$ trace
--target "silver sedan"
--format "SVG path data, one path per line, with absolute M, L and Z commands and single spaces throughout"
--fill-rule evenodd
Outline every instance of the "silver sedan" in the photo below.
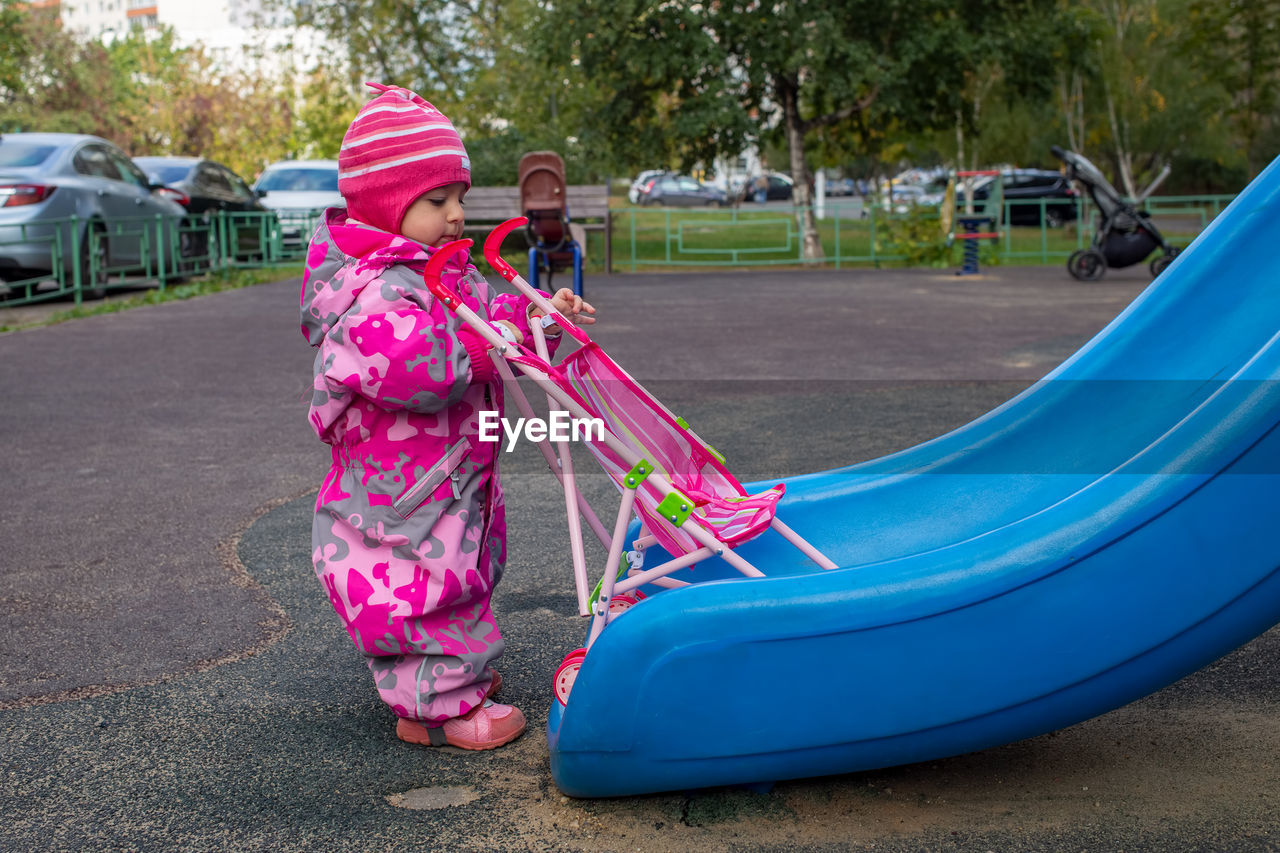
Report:
M 90 295 L 99 295 L 105 286 L 107 272 L 154 265 L 163 252 L 166 267 L 177 270 L 175 261 L 184 209 L 171 198 L 164 197 L 124 152 L 106 140 L 88 135 L 54 133 L 13 133 L 0 136 L 0 281 L 10 284 L 62 272 L 67 283 L 72 281 L 72 258 L 79 257 L 83 286 Z M 144 271 L 156 275 L 158 268 Z

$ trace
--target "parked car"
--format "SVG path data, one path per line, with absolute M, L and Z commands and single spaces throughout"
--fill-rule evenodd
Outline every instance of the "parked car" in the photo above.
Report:
M 639 197 L 639 204 L 644 205 L 660 204 L 671 206 L 724 206 L 727 202 L 727 197 L 724 191 L 718 188 L 686 176 L 663 174 L 652 179 L 643 187 Z
M 72 245 L 78 245 L 84 292 L 97 297 L 104 292 L 108 267 L 114 270 L 142 264 L 144 241 L 162 240 L 182 253 L 180 226 L 186 210 L 176 201 L 161 194 L 138 166 L 121 149 L 104 139 L 87 135 L 55 133 L 15 133 L 0 135 L 0 280 L 17 281 L 50 274 L 72 261 Z M 95 280 L 89 281 L 91 244 L 96 249 Z M 79 217 L 74 233 L 69 219 Z M 55 239 L 61 233 L 61 257 Z M 180 259 L 174 258 L 174 272 Z
M 1045 224 L 1049 227 L 1057 227 L 1075 220 L 1078 215 L 1078 192 L 1062 174 L 1056 171 L 1031 169 L 1012 169 L 1003 171 L 1000 176 L 1001 192 L 1008 214 L 1010 224 L 1036 226 L 1041 225 L 1041 198 L 1047 199 L 1043 212 Z M 978 176 L 973 178 L 972 191 L 975 202 L 985 202 L 989 197 L 994 186 L 995 176 Z M 931 186 L 922 203 L 940 204 L 944 194 L 945 179 L 940 179 L 940 183 Z M 966 199 L 966 183 L 962 180 L 957 182 L 956 194 L 957 204 L 963 204 Z
M 1042 209 L 1039 199 L 1047 199 L 1043 209 L 1044 223 L 1050 227 L 1058 227 L 1076 219 L 1078 212 L 1077 200 L 1079 193 L 1064 175 L 1056 171 L 1025 169 L 1019 169 L 1001 174 L 1002 192 L 1010 224 L 1040 226 Z M 991 192 L 989 186 L 975 190 L 975 199 L 983 198 L 982 191 Z
M 145 172 L 152 183 L 163 186 L 174 198 L 187 211 L 189 220 L 207 224 L 209 214 L 215 212 L 265 214 L 266 208 L 247 182 L 228 167 L 211 160 L 195 157 L 158 156 L 134 158 L 134 162 Z M 236 254 L 241 257 L 261 252 L 261 227 L 257 217 L 247 217 L 237 223 L 234 233 Z M 194 232 L 193 255 L 204 256 L 208 254 L 207 231 L 201 229 Z
M 784 200 L 792 200 L 793 190 L 793 180 L 788 176 L 776 173 L 767 174 L 768 186 L 766 192 L 766 201 Z M 756 189 L 755 182 L 757 178 L 751 178 L 746 181 L 744 201 L 755 201 Z
M 144 171 L 152 182 L 179 192 L 183 197 L 175 199 L 192 215 L 218 210 L 252 212 L 261 212 L 267 209 L 248 183 L 231 169 L 217 162 L 196 157 L 157 156 L 134 158 L 134 162 Z
M 628 190 L 628 199 L 630 203 L 634 205 L 640 203 L 640 197 L 645 188 L 650 182 L 663 175 L 670 174 L 665 170 L 647 170 L 641 172 L 631 184 Z
M 886 188 L 887 193 L 882 202 L 882 207 L 892 210 L 897 213 L 907 213 L 913 206 L 931 204 L 931 197 L 927 191 L 927 187 L 915 184 L 890 183 Z
M 833 197 L 848 196 L 852 196 L 856 194 L 856 186 L 855 181 L 851 178 L 844 178 L 837 177 L 829 178 L 826 182 L 825 195 Z
M 316 214 L 327 207 L 345 207 L 346 203 L 338 190 L 338 160 L 289 160 L 273 163 L 265 168 L 253 186 L 265 208 L 275 211 L 281 222 L 282 240 L 288 246 L 298 246 L 305 240 L 304 229 L 309 229 Z
M 916 202 L 920 204 L 938 206 L 945 200 L 947 188 L 953 178 L 949 173 L 934 178 L 921 185 L 923 193 Z M 962 179 L 957 184 L 957 193 L 961 190 L 964 184 Z M 990 179 L 986 177 L 983 182 Z M 975 187 L 979 184 L 975 182 Z
M 300 210 L 313 211 L 335 206 L 346 206 L 338 188 L 338 160 L 291 160 L 274 163 L 266 167 L 256 181 L 253 188 L 258 195 L 264 207 L 275 210 Z

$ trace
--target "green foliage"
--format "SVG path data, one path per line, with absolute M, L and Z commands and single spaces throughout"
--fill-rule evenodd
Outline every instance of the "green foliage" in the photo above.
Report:
M 623 7 L 591 0 L 559 4 L 542 31 L 543 54 L 555 65 L 580 67 L 598 86 L 602 97 L 590 114 L 594 131 L 613 161 L 634 169 L 657 163 L 693 164 L 721 154 L 736 155 L 750 141 L 786 143 L 769 135 L 778 126 L 778 109 L 792 91 L 800 95 L 799 120 L 805 132 L 838 126 L 840 132 L 821 135 L 819 152 L 848 156 L 850 139 L 859 152 L 875 146 L 888 126 L 901 136 L 949 123 L 962 102 L 965 71 L 990 51 L 1024 44 L 1009 35 L 1022 6 L 1047 6 L 1046 2 L 949 3 L 938 0 L 840 0 L 766 6 L 758 2 L 632 2 Z
M 965 90 L 992 50 L 1015 50 L 1017 24 L 1033 10 L 1053 10 L 1052 0 L 991 0 L 955 3 L 950 0 L 812 0 L 800 3 L 764 3 L 759 0 L 730 0 L 713 4 L 692 0 L 633 0 L 623 5 L 592 0 L 576 0 L 558 5 L 543 31 L 549 62 L 560 67 L 575 66 L 599 84 L 604 97 L 591 112 L 596 137 L 612 161 L 635 167 L 673 161 L 685 167 L 739 154 L 747 145 L 784 145 L 801 215 L 805 258 L 818 258 L 822 248 L 810 205 L 810 140 L 815 132 L 837 127 L 861 136 L 862 148 L 885 145 L 879 131 L 886 126 L 911 134 L 934 129 L 964 118 Z M 839 144 L 827 135 L 825 149 L 828 154 Z
M 302 147 L 295 135 L 296 122 L 287 92 L 293 81 L 218 65 L 201 45 L 179 46 L 172 31 L 163 29 L 148 35 L 136 30 L 114 41 L 107 50 L 116 86 L 116 110 L 121 119 L 113 140 L 133 154 L 204 156 L 223 163 L 250 179 L 268 162 L 300 153 Z M 314 110 L 324 109 L 328 86 L 304 89 Z
M 105 48 L 97 43 L 80 41 L 61 27 L 55 9 L 28 6 L 5 0 L 0 9 L 0 57 L 0 131 L 43 131 L 90 133 L 112 138 L 120 120 L 119 111 L 93 107 L 104 102 L 113 106 L 112 75 Z
M 0 0 L 0 103 L 5 103 L 22 87 L 22 70 L 28 58 L 27 43 L 20 36 L 24 18 L 24 12 L 18 8 L 16 0 Z
M 489 30 L 507 4 L 498 2 L 447 3 L 440 0 L 351 0 L 299 3 L 288 0 L 272 0 L 267 6 L 292 17 L 296 24 L 316 28 L 346 48 L 346 61 L 354 77 L 412 88 L 446 112 L 464 103 L 475 77 L 492 62 L 494 45 L 489 41 Z
M 587 149 L 598 152 L 607 167 L 628 171 L 659 164 L 689 168 L 723 153 L 737 154 L 745 145 L 752 126 L 749 95 L 740 84 L 725 85 L 734 59 L 724 43 L 717 40 L 711 23 L 722 13 L 687 2 L 659 3 L 632 2 L 617 4 L 606 10 L 600 2 L 578 0 L 557 5 L 553 14 L 544 15 L 535 36 L 534 57 L 580 84 L 565 94 L 579 101 L 572 106 L 578 123 L 572 132 Z
M 336 159 L 347 128 L 364 100 L 356 94 L 356 87 L 348 80 L 338 78 L 318 68 L 305 73 L 300 87 L 302 95 L 293 127 L 293 141 L 291 153 L 304 158 Z
M 943 268 L 952 264 L 952 250 L 948 245 L 936 208 L 912 207 L 904 214 L 878 214 L 876 222 L 876 250 L 885 254 L 903 256 L 906 266 Z
M 462 135 L 472 159 L 473 180 L 477 185 L 514 184 L 519 156 L 531 150 L 553 149 L 564 158 L 571 182 L 596 181 L 608 173 L 608 163 L 596 142 L 595 121 L 588 114 L 600 96 L 577 67 L 548 63 L 538 50 L 539 28 L 544 25 L 544 11 L 536 0 L 460 3 L 353 0 L 349 2 L 301 4 L 277 0 L 267 5 L 300 24 L 318 28 L 343 48 L 348 68 L 339 84 L 327 65 L 311 70 L 311 88 L 304 88 L 303 106 L 299 110 L 300 140 L 319 155 L 337 150 L 348 123 L 370 93 L 358 82 L 368 80 L 405 86 L 418 92 L 448 114 Z M 325 80 L 332 85 L 327 91 L 320 88 Z
M 1056 143 L 1085 152 L 1118 183 L 1142 186 L 1167 162 L 1175 167 L 1165 191 L 1235 191 L 1280 151 L 1280 0 L 807 0 L 803 2 L 672 0 L 314 0 L 265 0 L 265 17 L 321 30 L 338 47 L 314 68 L 299 68 L 287 48 L 273 53 L 251 75 L 218 62 L 201 45 L 181 45 L 168 32 L 126 36 L 105 47 L 64 30 L 48 8 L 0 0 L 0 130 L 57 130 L 101 134 L 136 154 L 200 154 L 218 159 L 250 178 L 268 162 L 289 156 L 332 157 L 371 80 L 413 87 L 451 116 L 469 146 L 477 184 L 511 184 L 520 154 L 548 148 L 563 155 L 572 182 L 594 182 L 652 167 L 691 168 L 756 147 L 776 170 L 837 166 L 857 178 L 891 174 L 907 164 L 970 165 L 1057 166 L 1047 149 Z
M 1226 120 L 1213 136 L 1217 140 L 1236 142 L 1205 152 L 1220 167 L 1231 168 L 1232 159 L 1240 161 L 1251 177 L 1277 155 L 1277 137 L 1280 133 L 1280 0 L 1191 0 L 1185 3 L 1184 25 L 1177 30 L 1175 49 L 1190 61 L 1182 65 L 1197 84 L 1206 88 L 1203 99 L 1212 101 L 1205 116 L 1213 124 L 1221 114 Z
M 216 65 L 202 46 L 179 46 L 172 32 L 164 29 L 146 35 L 133 30 L 106 46 L 65 31 L 51 9 L 20 6 L 10 0 L 0 0 L 0 131 L 36 131 L 90 133 L 109 139 L 133 155 L 202 155 L 218 160 L 250 178 L 266 163 L 294 152 L 294 123 L 284 80 Z

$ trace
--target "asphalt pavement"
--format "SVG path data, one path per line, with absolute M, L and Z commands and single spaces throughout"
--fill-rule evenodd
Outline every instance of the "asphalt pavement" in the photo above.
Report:
M 1250 850 L 1280 848 L 1276 748 L 1280 746 L 1280 638 L 1274 630 L 1214 665 L 1139 703 L 1058 733 L 977 754 L 905 768 L 777 784 L 769 789 L 721 789 L 599 801 L 569 800 L 551 784 L 544 730 L 554 666 L 580 640 L 560 497 L 537 452 L 522 446 L 503 461 L 510 527 L 510 560 L 494 604 L 507 641 L 502 699 L 522 707 L 532 727 L 517 743 L 488 754 L 402 745 L 310 567 L 310 508 L 328 457 L 304 419 L 312 355 L 299 333 L 295 280 L 1 334 L 3 460 L 0 579 L 1 849 L 280 850 L 837 850 Z M 744 482 L 828 469 L 892 452 L 957 427 L 1016 394 L 1105 326 L 1148 282 L 1144 270 L 1114 271 L 1099 285 L 1076 284 L 1061 268 L 987 268 L 981 276 L 910 270 L 814 270 L 589 277 L 587 298 L 601 310 L 596 340 L 721 451 Z M 600 475 L 586 476 L 587 490 L 609 492 Z

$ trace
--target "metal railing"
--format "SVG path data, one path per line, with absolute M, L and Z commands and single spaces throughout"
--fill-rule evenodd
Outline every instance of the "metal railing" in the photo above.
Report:
M 211 272 L 297 263 L 305 257 L 307 243 L 323 211 L 214 212 L 176 219 L 161 216 L 92 220 L 73 217 L 36 223 L 0 225 L 0 259 L 23 257 L 22 265 L 0 267 L 0 306 L 14 306 L 70 297 L 78 305 L 87 298 L 98 298 L 111 289 L 154 285 L 163 291 L 168 285 Z
M 614 211 L 613 241 L 615 265 L 624 270 L 726 267 L 792 266 L 816 262 L 804 259 L 797 207 L 746 204 L 729 208 L 621 208 Z M 823 218 L 817 222 L 823 253 L 819 264 L 873 266 L 920 263 L 926 255 L 938 266 L 959 262 L 961 247 L 954 244 L 937 207 L 904 203 L 886 205 L 878 201 L 825 199 Z M 1052 263 L 1066 260 L 1071 253 L 1090 244 L 1098 223 L 1091 201 L 1079 196 L 1072 199 L 1003 199 L 1000 205 L 1000 238 L 983 241 L 984 251 L 996 263 Z M 1185 244 L 1193 238 L 1235 197 L 1230 195 L 1152 197 L 1142 204 L 1173 243 Z M 1016 221 L 1031 219 L 1038 225 L 1007 224 Z
M 19 305 L 70 297 L 78 304 L 113 289 L 153 284 L 161 288 L 204 273 L 296 263 L 305 257 L 307 243 L 323 210 L 290 212 L 217 212 L 175 220 L 161 217 L 86 221 L 75 217 L 42 223 L 0 226 L 0 260 L 19 247 L 48 259 L 40 267 L 18 274 L 0 268 L 0 305 Z M 622 208 L 614 211 L 612 236 L 615 265 L 625 270 L 791 266 L 815 263 L 804 258 L 797 207 L 744 204 L 730 209 Z M 818 228 L 824 254 L 816 263 L 841 266 L 924 265 L 945 266 L 959 262 L 960 246 L 950 244 L 937 207 L 827 199 Z M 995 263 L 1054 263 L 1090 243 L 1098 223 L 1090 201 L 1079 199 L 1003 200 L 1001 222 L 1009 223 L 1015 205 L 1024 215 L 1028 207 L 1037 208 L 1036 226 L 1002 225 L 999 240 L 982 242 L 986 258 Z M 1189 242 L 1234 198 L 1230 195 L 1151 197 L 1143 205 L 1174 244 Z

